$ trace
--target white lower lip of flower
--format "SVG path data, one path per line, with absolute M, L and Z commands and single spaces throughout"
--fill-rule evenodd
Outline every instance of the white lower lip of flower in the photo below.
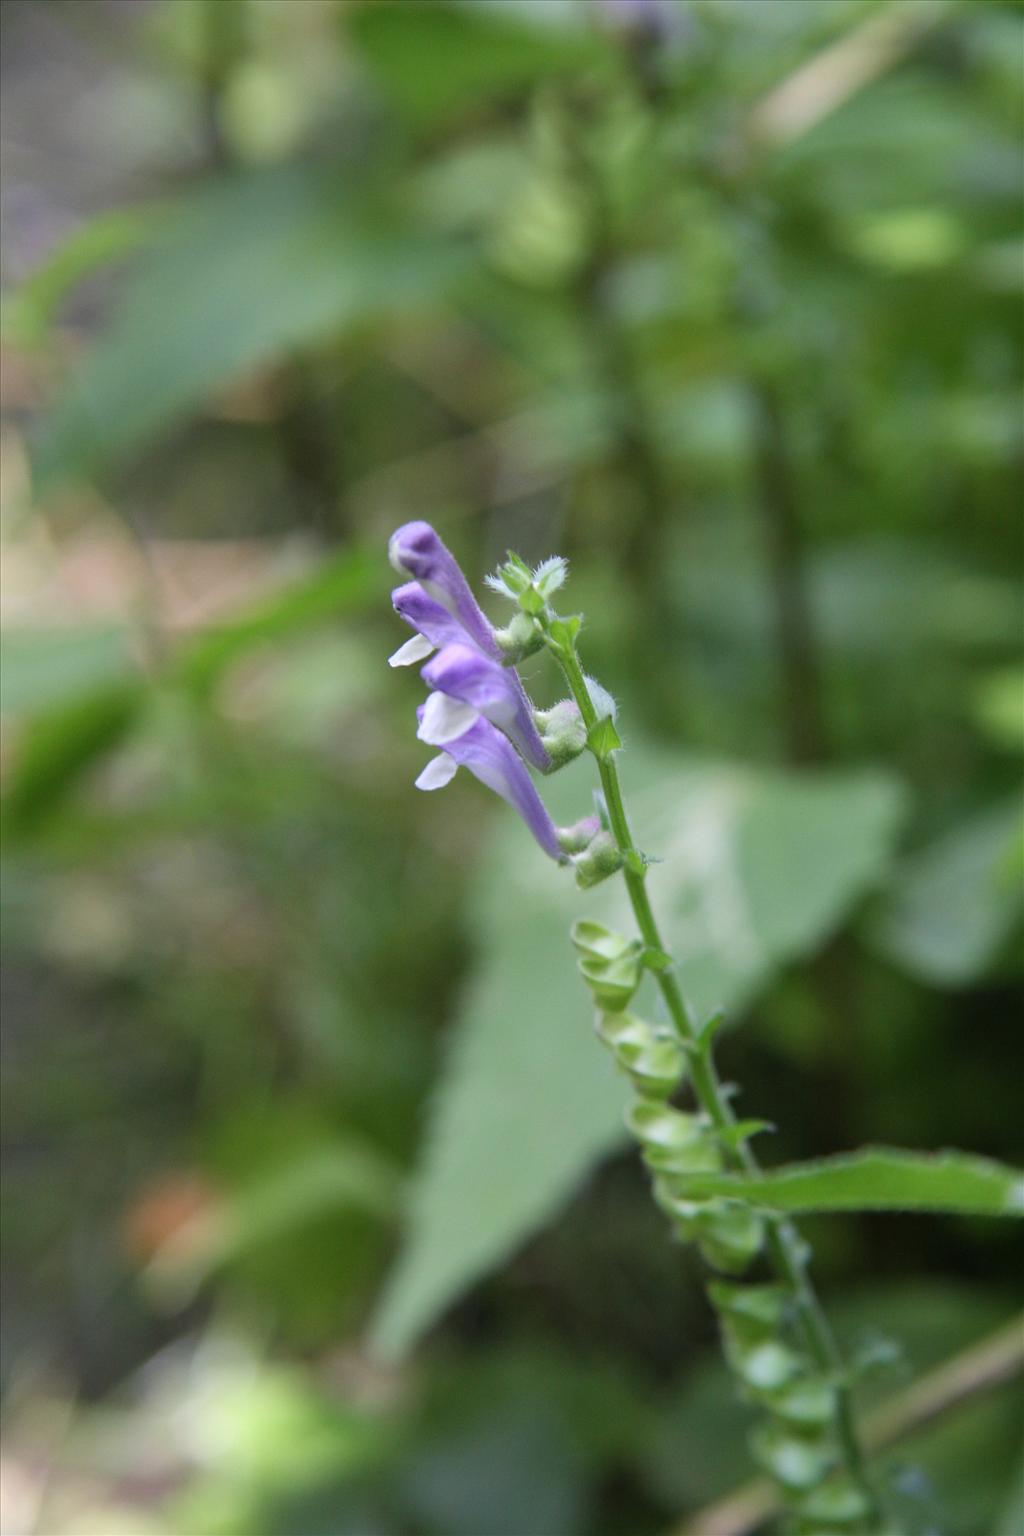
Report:
M 473 707 L 435 691 L 428 696 L 417 734 L 418 738 L 430 745 L 442 746 L 464 734 L 480 717 L 479 712 Z
M 422 790 L 429 791 L 443 788 L 457 773 L 457 764 L 448 754 L 441 753 L 430 761 L 415 780 L 415 786 Z
M 388 658 L 388 665 L 393 668 L 412 665 L 430 656 L 435 648 L 425 636 L 418 634 L 408 640 Z

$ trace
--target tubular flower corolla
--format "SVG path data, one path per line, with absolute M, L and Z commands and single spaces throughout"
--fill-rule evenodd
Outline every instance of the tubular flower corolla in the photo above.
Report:
M 416 780 L 417 787 L 424 790 L 438 789 L 451 781 L 460 766 L 466 767 L 475 777 L 517 810 L 540 846 L 551 858 L 561 861 L 564 856 L 557 831 L 522 761 L 503 734 L 482 715 L 477 715 L 471 724 L 460 733 L 439 743 L 437 733 L 425 734 L 433 700 L 441 698 L 450 703 L 446 696 L 434 693 L 417 711 L 420 737 L 443 747 L 442 753 L 429 762 Z

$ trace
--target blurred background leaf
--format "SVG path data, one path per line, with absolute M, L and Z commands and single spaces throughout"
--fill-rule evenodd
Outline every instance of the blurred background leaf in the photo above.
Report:
M 530 560 L 566 553 L 587 666 L 619 697 L 629 806 L 695 1013 L 727 1009 L 722 1069 L 741 1086 L 740 1113 L 770 1120 L 769 1164 L 804 1164 L 867 1144 L 950 1147 L 1018 1167 L 1022 703 L 1019 511 L 1022 487 L 1021 4 L 827 0 L 424 0 L 413 7 L 362 0 L 4 0 L 2 51 L 0 615 L 3 959 L 3 1530 L 53 1536 L 485 1535 L 528 1523 L 538 1536 L 654 1536 L 679 1527 L 748 1476 L 745 1409 L 731 1400 L 697 1266 L 669 1242 L 619 1128 L 625 1089 L 595 1044 L 565 931 L 571 917 L 624 921 L 613 891 L 575 892 L 473 783 L 417 796 L 416 677 L 392 675 L 386 535 L 410 516 L 434 520 L 475 581 L 513 546 Z M 1022 1258 L 1014 1223 L 853 1213 L 806 1218 L 822 1288 L 859 1358 L 891 1363 L 861 1389 L 869 1408 L 1008 1318 Z M 967 1536 L 1014 1526 L 1020 1408 L 1009 1382 L 973 1395 L 886 1459 L 906 1529 Z M 592 782 L 582 764 L 541 786 L 561 822 L 590 811 Z M 538 660 L 523 670 L 538 704 L 554 702 L 552 673 Z M 906 1341 L 902 1367 L 878 1334 Z

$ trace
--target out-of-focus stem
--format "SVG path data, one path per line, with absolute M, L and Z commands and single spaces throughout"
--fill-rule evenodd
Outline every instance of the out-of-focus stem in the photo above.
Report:
M 1018 1315 L 1009 1323 L 946 1362 L 879 1407 L 864 1420 L 863 1442 L 872 1453 L 884 1450 L 981 1393 L 996 1388 L 1024 1372 L 1024 1315 Z M 766 1478 L 756 1478 L 689 1518 L 674 1536 L 746 1536 L 779 1511 L 782 1505 L 776 1487 Z
M 777 640 L 777 649 L 789 761 L 798 765 L 822 761 L 827 754 L 820 671 L 809 597 L 795 485 L 780 405 L 773 387 L 759 381 L 752 387 L 755 453 L 758 497 L 765 534 Z

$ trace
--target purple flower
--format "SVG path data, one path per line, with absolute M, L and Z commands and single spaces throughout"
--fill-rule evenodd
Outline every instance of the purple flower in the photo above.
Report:
M 550 760 L 533 719 L 532 709 L 514 669 L 502 667 L 468 643 L 455 643 L 444 647 L 421 671 L 422 678 L 435 693 L 430 697 L 440 701 L 432 707 L 429 699 L 427 708 L 431 718 L 426 724 L 427 736 L 421 726 L 421 738 L 440 746 L 450 737 L 433 734 L 434 716 L 443 721 L 442 730 L 447 732 L 462 718 L 458 706 L 462 706 L 484 717 L 504 733 L 527 760 L 542 771 L 550 766 Z M 451 708 L 452 700 L 456 706 L 454 717 Z
M 469 727 L 441 744 L 444 750 L 427 765 L 416 780 L 417 788 L 434 791 L 451 781 L 458 767 L 464 766 L 481 782 L 498 794 L 519 812 L 542 849 L 552 858 L 562 862 L 564 856 L 556 829 L 521 759 L 502 733 L 486 719 L 478 714 Z M 426 705 L 420 706 L 417 712 L 421 736 L 433 700 L 445 695 L 432 694 Z
M 442 648 L 450 644 L 467 642 L 470 638 L 458 620 L 451 615 L 447 609 L 430 597 L 418 582 L 410 582 L 392 591 L 391 597 L 395 612 L 418 633 L 388 659 L 392 667 L 410 665 L 427 657 L 433 650 Z
M 417 581 L 427 596 L 457 619 L 471 641 L 486 654 L 500 660 L 500 651 L 494 638 L 492 627 L 479 607 L 458 564 L 432 527 L 424 521 L 412 521 L 399 528 L 389 540 L 389 558 L 395 570 Z

